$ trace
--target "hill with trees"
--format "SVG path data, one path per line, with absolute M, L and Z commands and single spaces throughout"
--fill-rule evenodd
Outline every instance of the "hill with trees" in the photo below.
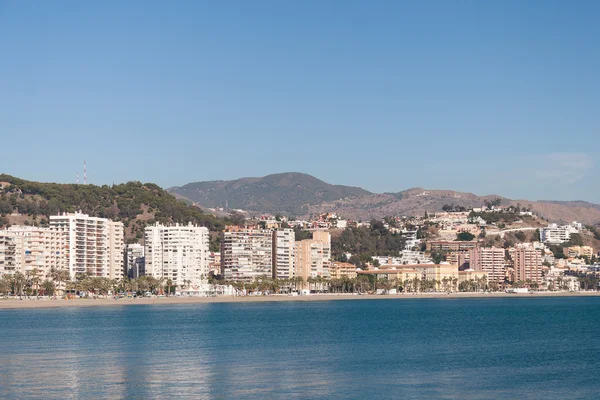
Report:
M 0 173 L 0 227 L 16 224 L 47 226 L 49 222 L 49 216 L 65 212 L 81 211 L 92 216 L 107 218 L 123 222 L 125 226 L 125 237 L 128 242 L 141 241 L 145 226 L 156 222 L 165 223 L 186 223 L 190 222 L 207 227 L 213 232 L 220 231 L 229 220 L 203 212 L 199 207 L 187 205 L 153 183 L 130 182 L 111 186 L 106 185 L 100 186 L 92 185 L 48 183 L 33 182 Z
M 264 213 L 285 213 L 289 215 L 303 215 L 309 211 L 309 206 L 326 202 L 352 199 L 364 196 L 371 195 L 371 193 L 361 188 L 329 184 L 307 174 L 299 173 L 281 173 L 258 178 L 243 178 L 231 181 L 211 181 L 190 183 L 180 187 L 173 187 L 168 190 L 206 207 L 223 207 L 233 209 L 240 209 Z

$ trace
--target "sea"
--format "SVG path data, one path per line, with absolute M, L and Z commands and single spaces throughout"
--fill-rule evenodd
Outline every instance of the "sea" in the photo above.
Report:
M 0 310 L 0 399 L 438 399 L 600 399 L 600 297 L 516 298 L 342 300 L 298 302 L 260 302 Z

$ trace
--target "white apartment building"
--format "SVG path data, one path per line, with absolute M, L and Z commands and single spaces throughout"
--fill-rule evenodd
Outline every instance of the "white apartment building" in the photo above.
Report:
M 555 223 L 549 224 L 548 227 L 540 229 L 540 241 L 544 243 L 553 244 L 558 244 L 563 243 L 569 241 L 572 233 L 578 233 L 581 228 L 581 223 L 574 222 L 568 225 L 559 226 Z
M 329 233 L 325 231 L 314 231 L 312 239 L 308 239 L 296 242 L 295 255 L 295 275 L 303 278 L 305 282 L 310 277 L 315 277 L 320 276 L 326 278 L 330 276 L 329 270 L 331 263 L 331 237 Z
M 0 278 L 4 275 L 13 275 L 16 271 L 16 264 L 15 260 L 16 246 L 12 237 L 8 235 L 4 232 L 0 230 Z
M 144 258 L 145 254 L 145 250 L 144 246 L 138 243 L 134 243 L 126 245 L 126 273 L 128 277 L 133 279 L 145 275 L 145 260 Z
M 242 227 L 230 227 L 223 231 L 221 241 L 221 272 L 226 280 L 253 281 L 256 277 L 264 275 L 271 277 L 273 265 L 273 234 L 271 230 L 265 229 L 257 229 Z
M 77 213 L 66 213 L 56 216 L 50 216 L 50 227 L 61 235 L 59 245 L 61 254 L 65 256 L 65 267 L 70 271 L 71 279 L 78 273 L 88 274 L 93 276 L 111 278 L 111 279 L 123 277 L 124 245 L 124 232 L 122 223 L 103 218 L 93 217 L 79 212 Z
M 145 275 L 160 279 L 171 279 L 174 285 L 187 288 L 191 287 L 197 288 L 205 282 L 208 274 L 209 230 L 205 227 L 200 227 L 192 224 L 184 225 L 177 224 L 170 226 L 165 226 L 158 223 L 152 226 L 145 227 Z
M 295 233 L 293 229 L 286 228 L 273 231 L 273 253 L 272 260 L 273 264 L 272 273 L 272 278 L 283 279 L 287 279 L 294 276 L 295 242 Z
M 506 271 L 505 252 L 503 248 L 492 247 L 490 248 L 477 248 L 469 250 L 469 256 L 470 268 L 476 271 L 484 272 L 487 276 L 488 282 L 492 282 L 492 281 L 500 283 L 504 282 L 505 275 Z
M 11 238 L 15 246 L 15 270 L 24 274 L 29 271 L 37 269 L 41 277 L 47 277 L 52 268 L 60 269 L 66 267 L 63 256 L 60 250 L 60 246 L 62 239 L 62 234 L 55 230 L 49 228 L 30 226 L 13 226 L 2 232 L 7 236 Z

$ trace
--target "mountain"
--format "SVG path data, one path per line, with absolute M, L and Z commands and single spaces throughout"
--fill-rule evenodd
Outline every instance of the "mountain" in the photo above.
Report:
M 441 211 L 445 204 L 468 208 L 482 206 L 486 202 L 499 198 L 502 205 L 518 205 L 529 208 L 535 213 L 553 222 L 566 222 L 577 221 L 588 224 L 600 224 L 600 205 L 579 201 L 568 202 L 548 201 L 513 200 L 497 195 L 478 196 L 474 194 L 447 190 L 432 190 L 420 188 L 414 188 L 394 193 L 374 193 L 355 187 L 332 185 L 306 174 L 296 173 L 281 173 L 258 178 L 245 178 L 229 181 L 196 182 L 168 189 L 174 195 L 205 207 L 216 208 L 241 209 L 256 213 L 282 213 L 299 217 L 320 213 L 333 211 L 348 219 L 362 220 L 397 215 L 422 215 L 426 212 Z
M 44 226 L 48 224 L 48 217 L 63 212 L 81 211 L 92 216 L 103 217 L 124 222 L 125 236 L 129 242 L 142 240 L 145 226 L 156 221 L 163 223 L 177 222 L 182 223 L 192 222 L 207 227 L 213 231 L 221 230 L 228 221 L 205 213 L 198 207 L 187 205 L 153 183 L 130 182 L 111 186 L 102 186 L 32 182 L 4 174 L 0 174 L 0 228 L 12 224 L 34 224 Z
M 258 178 L 244 178 L 231 181 L 214 181 L 190 183 L 180 187 L 174 187 L 167 190 L 172 193 L 183 197 L 203 206 L 213 208 L 223 207 L 231 209 L 239 209 L 270 213 L 282 213 L 300 215 L 307 213 L 312 205 L 313 206 L 334 201 L 349 201 L 373 194 L 360 188 L 329 184 L 307 174 L 299 173 L 281 173 Z

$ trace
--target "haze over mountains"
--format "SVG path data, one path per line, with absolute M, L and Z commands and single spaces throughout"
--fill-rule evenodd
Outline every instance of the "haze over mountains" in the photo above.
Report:
M 578 221 L 588 224 L 600 224 L 600 205 L 590 203 L 583 201 L 546 201 L 512 200 L 496 195 L 479 196 L 471 193 L 458 192 L 450 190 L 434 190 L 414 188 L 394 193 L 373 193 L 361 188 L 341 185 L 332 185 L 307 174 L 293 172 L 276 174 L 255 178 L 244 178 L 228 181 L 209 181 L 189 183 L 183 186 L 169 188 L 168 191 L 181 198 L 185 198 L 203 207 L 213 208 L 240 209 L 256 213 L 285 214 L 300 217 L 316 213 L 334 211 L 346 218 L 359 219 L 381 218 L 385 216 L 400 215 L 421 215 L 425 212 L 440 211 L 445 204 L 452 204 L 468 208 L 481 206 L 487 201 L 500 198 L 503 205 L 518 205 L 529 208 L 534 212 L 551 221 L 562 222 Z

